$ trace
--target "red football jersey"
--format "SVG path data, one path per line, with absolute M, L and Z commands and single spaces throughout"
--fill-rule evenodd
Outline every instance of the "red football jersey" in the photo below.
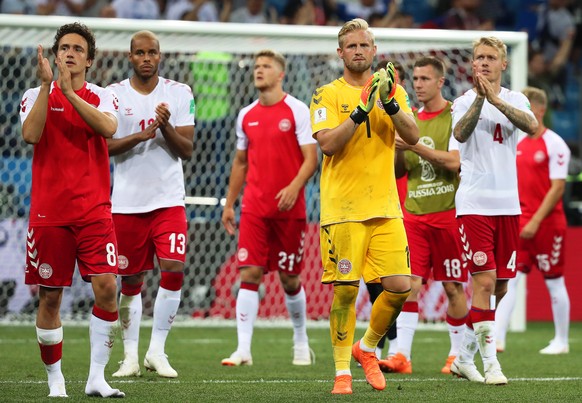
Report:
M 562 138 L 554 132 L 548 129 L 539 138 L 523 137 L 517 145 L 517 165 L 519 197 L 522 214 L 520 222 L 520 227 L 524 226 L 536 212 L 550 188 L 552 179 L 566 179 L 568 172 L 568 166 L 570 158 L 570 150 Z M 549 215 L 544 219 L 544 223 L 549 223 L 565 225 L 566 221 L 561 199 Z
M 54 226 L 78 224 L 111 217 L 109 156 L 106 139 L 88 126 L 64 95 L 56 82 L 52 82 L 50 91 L 46 122 L 40 141 L 35 145 L 32 166 L 32 179 L 30 221 L 30 226 Z M 83 100 L 104 112 L 109 112 L 117 116 L 117 101 L 113 92 L 86 82 L 82 89 L 76 92 Z M 21 103 L 20 120 L 24 123 L 38 96 L 41 87 L 26 90 Z
M 256 101 L 241 110 L 237 120 L 237 150 L 247 150 L 248 168 L 245 188 L 242 201 L 242 212 L 269 218 L 302 219 L 306 218 L 305 198 L 303 188 L 299 195 L 294 207 L 288 211 L 280 212 L 277 207 L 279 201 L 275 198 L 279 191 L 288 186 L 297 174 L 304 160 L 300 146 L 315 143 L 311 131 L 309 110 L 306 104 L 287 94 L 283 100 L 274 105 L 265 106 Z

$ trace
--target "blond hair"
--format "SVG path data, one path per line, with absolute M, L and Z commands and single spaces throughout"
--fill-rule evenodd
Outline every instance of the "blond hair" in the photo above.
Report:
M 373 32 L 369 28 L 368 23 L 363 19 L 359 18 L 355 18 L 345 23 L 340 30 L 338 34 L 338 43 L 339 47 L 343 49 L 344 38 L 348 33 L 361 30 L 366 31 L 370 37 L 373 45 L 375 39 Z
M 157 37 L 154 33 L 148 30 L 143 30 L 137 32 L 132 36 L 130 44 L 130 50 L 133 51 L 134 41 L 136 40 L 145 38 L 146 39 L 150 39 L 156 41 L 158 50 L 160 49 L 159 39 Z
M 503 61 L 507 60 L 507 46 L 498 38 L 490 36 L 492 37 L 482 37 L 473 41 L 473 55 L 477 47 L 483 45 L 495 48 L 498 51 L 499 55 Z
M 522 92 L 528 99 L 530 103 L 534 103 L 542 106 L 547 107 L 547 96 L 544 90 L 539 88 L 533 87 L 528 86 L 523 89 Z
M 272 59 L 279 64 L 283 72 L 286 68 L 286 60 L 284 56 L 280 53 L 269 49 L 265 49 L 260 51 L 255 54 L 254 58 L 255 62 L 259 57 L 267 57 Z

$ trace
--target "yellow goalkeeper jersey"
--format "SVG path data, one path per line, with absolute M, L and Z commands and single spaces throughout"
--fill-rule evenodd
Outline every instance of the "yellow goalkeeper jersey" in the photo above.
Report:
M 323 156 L 320 185 L 321 211 L 321 226 L 337 223 L 352 221 L 362 221 L 380 217 L 391 218 L 402 217 L 394 173 L 395 131 L 393 123 L 388 114 L 384 111 L 380 100 L 376 96 L 376 104 L 368 116 L 369 124 L 363 122 L 343 149 L 332 156 Z M 343 77 L 315 90 L 310 107 L 313 134 L 325 129 L 333 129 L 346 120 L 359 103 L 361 87 L 349 85 Z M 411 113 L 409 99 L 405 89 L 398 85 L 395 98 L 404 112 Z

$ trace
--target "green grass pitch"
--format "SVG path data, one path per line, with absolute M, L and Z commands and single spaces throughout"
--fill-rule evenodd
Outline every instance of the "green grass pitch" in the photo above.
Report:
M 180 377 L 173 380 L 159 378 L 153 373 L 146 373 L 142 367 L 142 377 L 119 380 L 111 377 L 122 357 L 121 339 L 118 334 L 111 359 L 106 371 L 106 377 L 112 386 L 125 391 L 127 402 L 284 402 L 303 403 L 333 401 L 368 402 L 372 401 L 431 402 L 582 402 L 582 323 L 573 323 L 571 329 L 570 355 L 544 356 L 538 353 L 554 335 L 552 323 L 529 323 L 526 333 L 509 333 L 507 351 L 499 356 L 504 372 L 509 379 L 508 386 L 486 386 L 439 374 L 448 352 L 448 334 L 443 331 L 420 330 L 416 334 L 413 349 L 413 375 L 386 374 L 387 388 L 382 392 L 375 391 L 365 382 L 362 370 L 352 362 L 353 386 L 354 394 L 350 396 L 331 396 L 334 373 L 328 328 L 321 327 L 309 327 L 310 344 L 318 356 L 315 365 L 307 367 L 292 366 L 292 330 L 288 328 L 256 328 L 253 340 L 253 367 L 222 367 L 219 360 L 230 355 L 236 346 L 236 331 L 234 327 L 174 327 L 169 337 L 166 352 Z M 49 401 L 45 374 L 35 337 L 34 325 L 22 326 L 1 325 L 0 330 L 0 402 L 32 402 Z M 70 401 L 96 400 L 83 395 L 89 365 L 89 344 L 87 326 L 64 326 L 63 369 Z M 144 326 L 141 331 L 140 354 L 142 358 L 149 341 L 150 329 Z M 362 337 L 363 329 L 358 329 L 355 337 Z M 482 369 L 480 357 L 476 356 L 478 368 Z

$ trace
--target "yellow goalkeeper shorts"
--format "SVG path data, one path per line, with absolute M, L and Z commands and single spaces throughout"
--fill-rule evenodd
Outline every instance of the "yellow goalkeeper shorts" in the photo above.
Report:
M 377 282 L 380 278 L 395 275 L 410 275 L 410 262 L 407 238 L 401 218 L 376 218 L 361 222 L 348 222 L 328 225 L 320 228 L 320 239 L 323 270 L 322 283 L 359 281 L 362 276 L 365 282 Z

